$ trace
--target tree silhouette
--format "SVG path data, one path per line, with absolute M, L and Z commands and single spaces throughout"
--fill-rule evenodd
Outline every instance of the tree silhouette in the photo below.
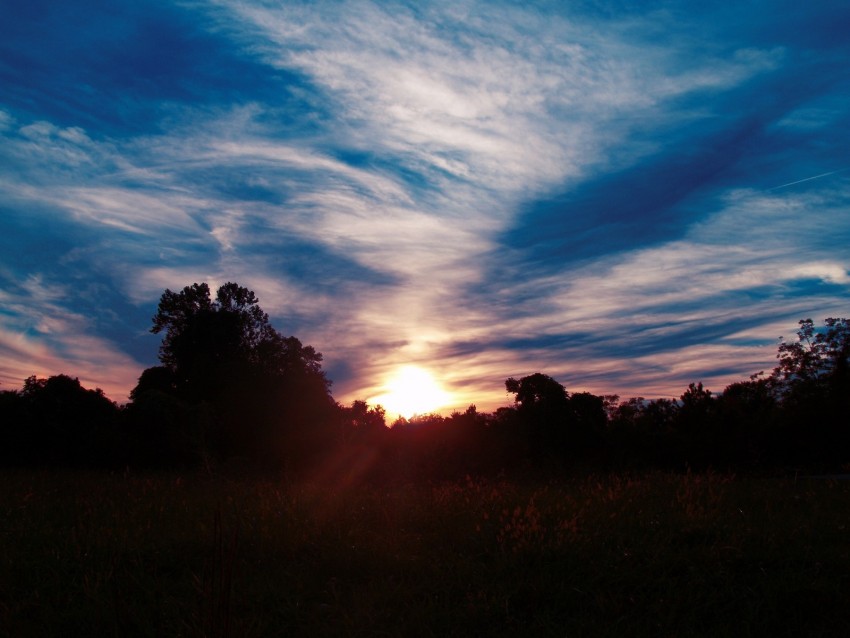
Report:
M 604 397 L 598 396 L 588 392 L 572 393 L 569 399 L 570 413 L 573 421 L 572 425 L 575 435 L 575 444 L 584 449 L 597 448 L 602 442 L 607 423 L 607 417 Z
M 817 329 L 810 318 L 800 321 L 796 341 L 780 343 L 777 354 L 778 364 L 772 375 L 781 403 L 781 423 L 787 437 L 785 455 L 801 457 L 807 463 L 818 459 L 835 462 L 846 461 L 850 454 L 850 361 L 850 326 L 845 318 L 826 318 L 823 329 Z
M 158 355 L 163 366 L 148 369 L 142 375 L 132 395 L 134 403 L 150 402 L 153 394 L 170 395 L 193 406 L 206 405 L 212 409 L 194 410 L 199 416 L 190 427 L 203 430 L 203 436 L 193 435 L 215 456 L 247 456 L 271 461 L 315 454 L 323 444 L 319 430 L 328 423 L 336 408 L 330 393 L 330 384 L 321 368 L 322 355 L 295 337 L 282 335 L 272 327 L 254 292 L 235 283 L 229 282 L 218 288 L 214 299 L 206 283 L 195 283 L 176 292 L 167 289 L 161 297 L 151 331 L 164 337 Z M 161 396 L 158 409 L 165 405 Z
M 62 374 L 43 379 L 32 376 L 26 379 L 20 393 L 8 393 L 5 408 L 16 410 L 11 419 L 7 419 L 3 455 L 6 461 L 13 464 L 62 465 L 82 465 L 97 466 L 112 465 L 119 461 L 121 445 L 118 423 L 119 411 L 116 405 L 106 397 L 100 389 L 90 390 L 82 387 L 78 379 Z
M 0 464 L 116 466 L 126 463 L 182 468 L 239 456 L 249 464 L 308 471 L 310 477 L 352 480 L 441 480 L 538 464 L 556 470 L 579 460 L 584 466 L 694 468 L 806 467 L 836 470 L 850 461 L 850 327 L 846 319 L 827 318 L 821 328 L 808 319 L 800 320 L 796 340 L 779 343 L 777 366 L 770 375 L 758 374 L 728 386 L 716 397 L 700 383 L 691 383 L 678 400 L 633 398 L 620 403 L 617 395 L 597 396 L 587 392 L 570 393 L 551 376 L 540 373 L 504 381 L 514 404 L 483 415 L 473 407 L 446 417 L 434 413 L 399 420 L 387 429 L 383 408 L 356 401 L 346 408 L 335 403 L 321 365 L 322 357 L 314 348 L 273 329 L 254 292 L 231 282 L 219 287 L 214 297 L 205 282 L 162 294 L 151 331 L 162 336 L 159 365 L 144 370 L 130 396 L 131 402 L 121 410 L 98 390 L 86 390 L 72 377 L 28 378 L 20 391 L 0 391 Z
M 687 389 L 680 397 L 681 405 L 679 412 L 679 418 L 685 427 L 698 427 L 705 424 L 710 418 L 714 405 L 714 400 L 711 391 L 703 387 L 702 381 L 698 383 L 690 383 Z
M 371 407 L 364 400 L 354 400 L 350 407 L 342 407 L 341 412 L 349 435 L 353 437 L 369 439 L 386 434 L 386 413 L 384 408 L 379 405 Z
M 518 421 L 527 442 L 529 454 L 533 460 L 552 459 L 562 460 L 571 447 L 576 445 L 576 416 L 570 401 L 570 395 L 564 387 L 550 376 L 540 373 L 536 373 L 519 379 L 512 378 L 506 379 L 505 386 L 507 391 L 514 394 Z
M 717 397 L 716 414 L 724 458 L 731 464 L 755 466 L 775 457 L 780 434 L 775 428 L 779 405 L 776 399 L 775 384 L 772 378 L 757 374 L 751 376 L 750 380 L 732 383 Z
M 850 326 L 845 318 L 826 318 L 825 323 L 826 330 L 818 331 L 815 327 L 812 318 L 800 320 L 796 342 L 781 342 L 778 348 L 777 358 L 780 362 L 774 373 L 791 384 L 822 380 L 832 374 L 844 372 L 850 363 Z

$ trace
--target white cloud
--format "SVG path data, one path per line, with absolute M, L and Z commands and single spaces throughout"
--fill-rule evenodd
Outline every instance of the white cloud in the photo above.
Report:
M 205 232 L 192 216 L 191 212 L 210 207 L 210 202 L 172 192 L 157 193 L 110 187 L 87 187 L 85 188 L 70 188 L 63 191 L 61 201 L 57 199 L 52 203 L 59 205 L 63 203 L 78 219 L 145 235 L 162 237 L 171 232 L 178 231 L 201 234 Z
M 14 119 L 11 114 L 1 109 L 0 110 L 0 133 L 11 129 L 14 124 Z
M 490 239 L 512 221 L 519 203 L 603 167 L 614 144 L 621 159 L 647 152 L 647 148 L 624 154 L 622 144 L 632 129 L 679 115 L 665 111 L 664 102 L 692 91 L 722 90 L 777 66 L 783 51 L 738 50 L 728 60 L 709 56 L 683 65 L 677 52 L 628 41 L 628 26 L 613 24 L 606 29 L 557 15 L 545 15 L 503 5 L 424 4 L 415 13 L 404 6 L 363 3 L 271 6 L 245 2 L 221 4 L 223 25 L 274 66 L 300 71 L 328 93 L 336 112 L 333 134 L 338 144 L 385 154 L 423 174 L 445 196 L 426 202 L 394 190 L 360 192 L 323 179 L 304 186 L 279 223 L 354 255 L 361 263 L 403 275 L 403 283 L 378 301 L 393 311 L 376 312 L 363 305 L 354 315 L 390 339 L 412 344 L 439 343 L 493 322 L 468 311 L 463 322 L 447 314 L 458 307 L 458 287 L 475 282 L 481 258 L 491 247 Z M 628 284 L 659 287 L 669 282 L 668 268 L 688 266 L 675 246 L 666 253 L 646 254 L 645 263 L 604 266 L 611 275 L 625 274 Z M 590 276 L 585 285 L 579 276 L 577 285 L 564 290 L 565 304 L 555 303 L 559 314 L 539 317 L 535 327 L 564 325 L 582 298 L 602 311 L 622 308 L 614 290 L 598 299 L 590 292 L 608 284 Z M 244 151 L 276 162 L 284 157 L 276 144 Z M 377 358 L 388 361 L 411 353 L 394 351 Z M 673 263 L 658 266 L 660 257 Z
M 850 274 L 848 274 L 848 267 L 850 267 L 850 260 L 844 263 L 822 261 L 802 264 L 792 267 L 788 274 L 789 278 L 812 279 L 817 279 L 828 283 L 839 284 L 850 284 Z
M 414 13 L 402 5 L 344 4 L 283 5 L 278 8 L 240 2 L 232 11 L 245 27 L 243 37 L 273 65 L 301 70 L 328 90 L 352 128 L 350 143 L 374 149 L 382 147 L 448 170 L 455 175 L 504 192 L 538 190 L 583 173 L 589 165 L 603 160 L 611 128 L 623 135 L 623 121 L 640 113 L 657 118 L 659 101 L 704 88 L 725 89 L 757 73 L 774 68 L 782 51 L 739 50 L 728 60 L 709 58 L 682 65 L 675 52 L 631 44 L 615 23 L 607 26 L 604 37 L 598 25 L 503 5 L 464 5 L 462 24 L 456 22 L 458 13 L 448 4 L 426 3 Z M 444 164 L 450 155 L 455 157 L 455 164 Z
M 850 279 L 850 263 L 841 243 L 826 244 L 825 238 L 850 235 L 846 190 L 840 189 L 812 195 L 785 196 L 739 191 L 729 193 L 716 212 L 697 224 L 682 239 L 595 260 L 592 264 L 570 270 L 553 277 L 522 282 L 523 291 L 511 289 L 503 291 L 505 299 L 537 289 L 539 302 L 527 314 L 500 321 L 499 330 L 506 338 L 538 338 L 591 332 L 596 336 L 591 343 L 504 354 L 506 361 L 534 361 L 556 377 L 592 387 L 593 392 L 612 391 L 649 396 L 675 394 L 675 389 L 698 379 L 701 370 L 712 369 L 728 371 L 704 378 L 720 391 L 724 385 L 774 365 L 776 336 L 792 333 L 799 317 L 846 316 L 846 292 Z M 726 335 L 701 345 L 677 344 L 678 334 L 696 327 L 704 330 L 712 326 L 726 327 Z M 804 278 L 845 287 L 793 297 L 783 291 Z M 665 340 L 670 349 L 636 357 L 631 350 L 649 340 Z M 466 338 L 487 341 L 490 331 L 482 325 Z M 743 317 L 751 318 L 746 330 L 739 327 Z
M 662 13 L 651 26 L 613 20 L 603 25 L 564 14 L 498 3 L 421 3 L 415 9 L 396 3 L 270 3 L 221 1 L 211 5 L 219 28 L 269 65 L 298 72 L 320 93 L 329 114 L 315 133 L 289 129 L 265 112 L 278 106 L 253 102 L 214 108 L 172 107 L 161 132 L 112 141 L 84 129 L 39 121 L 20 124 L 0 110 L 1 154 L 19 174 L 0 176 L 0 188 L 12 201 L 43 205 L 100 234 L 109 274 L 135 303 L 150 303 L 164 290 L 203 280 L 214 286 L 232 279 L 256 289 L 267 312 L 314 320 L 304 338 L 324 350 L 362 357 L 363 377 L 345 392 L 367 392 L 388 368 L 403 362 L 428 361 L 443 346 L 457 341 L 555 334 L 584 323 L 603 334 L 616 334 L 626 318 L 641 330 L 684 317 L 680 311 L 660 312 L 656 306 L 699 303 L 701 299 L 811 277 L 846 285 L 848 264 L 835 255 L 822 256 L 817 239 L 847 207 L 839 203 L 820 211 L 812 202 L 742 191 L 730 193 L 721 210 L 677 241 L 604 259 L 548 279 L 530 275 L 524 285 L 546 297 L 532 317 L 520 316 L 511 289 L 486 310 L 462 294 L 473 288 L 495 237 L 514 222 L 522 204 L 655 151 L 650 143 L 630 141 L 670 122 L 716 117 L 709 104 L 697 112 L 675 105 L 681 96 L 723 91 L 782 65 L 784 50 L 737 49 L 724 58 L 715 51 L 693 56 L 689 43 L 654 41 L 646 35 L 675 25 Z M 397 285 L 363 286 L 349 299 L 308 290 L 253 252 L 293 237 L 314 242 L 364 268 L 388 275 Z M 464 362 L 432 360 L 442 376 L 471 397 L 485 388 L 464 385 L 463 374 L 487 384 L 537 361 L 566 371 L 563 351 L 520 353 L 507 350 L 472 354 Z M 71 361 L 95 371 L 75 343 L 84 343 L 123 370 L 129 363 L 102 341 L 86 341 L 89 329 L 80 317 L 62 315 L 60 300 L 42 299 L 42 314 L 31 314 L 36 331 L 59 339 L 64 330 L 74 339 L 60 345 Z M 588 374 L 613 375 L 624 365 L 662 383 L 664 373 L 687 374 L 681 361 L 705 357 L 721 362 L 729 353 L 720 346 L 629 363 L 576 349 Z M 222 179 L 242 175 L 270 194 L 269 200 L 231 197 L 220 188 Z M 20 337 L 19 350 L 41 361 L 66 361 L 53 351 L 37 352 L 39 338 Z M 357 165 L 337 158 L 330 149 L 367 152 L 378 161 Z M 365 353 L 369 334 L 384 344 Z M 756 307 L 775 313 L 780 306 L 773 301 Z M 789 119 L 785 127 L 806 120 L 805 112 Z M 719 317 L 698 309 L 690 319 Z M 419 180 L 406 180 L 398 168 L 412 172 Z M 32 298 L 50 292 L 35 286 Z M 16 341 L 11 327 L 3 343 Z

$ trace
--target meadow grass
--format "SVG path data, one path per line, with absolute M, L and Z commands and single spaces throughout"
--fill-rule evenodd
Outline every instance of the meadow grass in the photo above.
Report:
M 843 636 L 850 628 L 850 482 L 809 479 L 739 478 L 710 473 L 589 476 L 565 480 L 467 480 L 444 484 L 334 487 L 261 479 L 234 480 L 175 474 L 105 474 L 64 471 L 4 471 L 0 475 L 0 633 L 11 636 Z

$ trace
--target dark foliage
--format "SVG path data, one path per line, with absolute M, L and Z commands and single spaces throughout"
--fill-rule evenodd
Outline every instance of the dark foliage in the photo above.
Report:
M 848 462 L 847 452 L 850 447 L 850 326 L 846 319 L 825 319 L 825 329 L 817 331 L 811 319 L 800 320 L 796 341 L 780 343 L 777 356 L 779 364 L 772 374 L 777 396 L 782 408 L 779 417 L 779 426 L 784 436 L 784 452 L 793 460 L 808 464 L 817 463 L 835 464 Z
M 503 415 L 501 427 L 512 431 L 509 437 L 523 449 L 528 460 L 537 464 L 561 464 L 568 460 L 585 459 L 595 454 L 601 446 L 607 420 L 604 398 L 585 392 L 571 395 L 562 385 L 547 375 L 537 373 L 520 379 L 508 378 L 505 383 L 507 391 L 515 395 L 515 413 L 511 419 Z
M 699 383 L 690 385 L 679 401 L 631 399 L 620 404 L 611 414 L 609 425 L 612 448 L 619 452 L 619 458 L 633 464 L 692 468 L 721 467 L 740 469 L 796 467 L 834 471 L 843 469 L 850 460 L 850 329 L 846 319 L 825 319 L 823 329 L 818 330 L 810 318 L 800 321 L 795 341 L 780 341 L 777 354 L 778 364 L 771 374 L 758 373 L 748 380 L 731 384 L 720 395 L 714 395 Z
M 40 380 L 34 376 L 27 378 L 20 392 L 4 392 L 0 394 L 0 407 L 3 416 L 0 431 L 0 457 L 5 464 L 12 465 L 107 466 L 114 465 L 124 449 L 118 424 L 120 412 L 118 407 L 103 395 L 101 389 L 89 390 L 82 387 L 78 379 L 61 374 Z
M 47 379 L 28 378 L 21 390 L 0 392 L 0 463 L 7 465 L 135 466 L 279 469 L 329 482 L 440 480 L 510 471 L 634 468 L 768 470 L 792 468 L 840 472 L 850 461 L 850 327 L 845 319 L 827 319 L 820 329 L 809 319 L 801 321 L 795 340 L 779 342 L 776 368 L 713 393 L 700 382 L 690 384 L 678 399 L 647 399 L 572 393 L 543 372 L 505 380 L 506 391 L 514 396 L 514 404 L 483 415 L 474 406 L 446 417 L 432 414 L 399 420 L 387 428 L 384 408 L 357 401 L 346 407 L 333 401 L 318 351 L 274 330 L 252 291 L 230 282 L 218 289 L 214 299 L 205 283 L 163 293 L 151 330 L 163 334 L 159 365 L 143 371 L 127 405 L 119 409 L 98 390 L 83 389 L 78 380 L 61 374 Z
M 162 365 L 144 371 L 131 395 L 133 402 L 128 411 L 137 431 L 145 425 L 152 414 L 161 414 L 172 426 L 156 433 L 164 446 L 171 449 L 180 461 L 191 462 L 201 458 L 214 463 L 241 456 L 259 464 L 288 464 L 294 466 L 310 463 L 330 441 L 337 408 L 330 394 L 330 385 L 321 368 L 322 356 L 311 346 L 305 346 L 295 337 L 285 337 L 270 325 L 268 315 L 261 310 L 254 292 L 231 282 L 219 287 L 213 300 L 207 283 L 193 284 L 176 293 L 168 289 L 162 294 L 151 332 L 164 334 L 159 355 Z

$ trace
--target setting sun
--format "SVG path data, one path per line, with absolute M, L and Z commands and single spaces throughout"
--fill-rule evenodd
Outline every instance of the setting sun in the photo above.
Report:
M 373 399 L 374 403 L 382 405 L 389 414 L 395 414 L 408 418 L 416 414 L 424 414 L 438 409 L 446 404 L 449 398 L 448 393 L 442 389 L 431 373 L 420 367 L 409 365 L 398 368 L 386 382 L 384 392 Z

